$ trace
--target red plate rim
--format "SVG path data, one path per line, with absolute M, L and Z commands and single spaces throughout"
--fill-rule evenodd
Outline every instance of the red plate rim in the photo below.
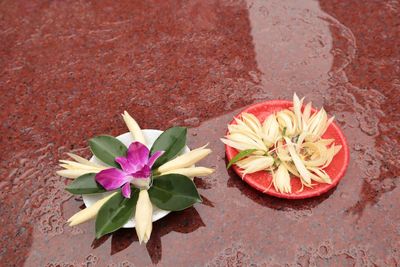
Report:
M 302 199 L 320 196 L 336 186 L 345 174 L 349 163 L 349 151 L 346 139 L 339 127 L 335 122 L 331 123 L 323 137 L 335 139 L 335 144 L 341 144 L 342 148 L 329 166 L 325 169 L 332 179 L 332 184 L 321 184 L 319 183 L 311 188 L 305 187 L 302 192 L 296 192 L 296 190 L 292 190 L 292 193 L 281 193 L 275 190 L 272 185 L 268 190 L 268 187 L 272 178 L 271 174 L 264 171 L 245 175 L 243 178 L 244 181 L 254 188 L 262 192 L 279 198 L 292 199 Z M 255 104 L 248 107 L 235 116 L 229 124 L 236 124 L 235 119 L 240 116 L 243 112 L 251 113 L 258 117 L 265 117 L 274 112 L 293 106 L 293 102 L 285 100 L 273 100 Z M 237 150 L 227 145 L 225 145 L 227 160 L 230 161 L 238 152 Z M 242 177 L 240 169 L 235 164 L 231 168 L 241 177 Z M 291 179 L 292 189 L 295 189 L 297 179 Z M 317 110 L 312 109 L 312 113 Z M 256 111 L 261 109 L 262 112 Z M 301 181 L 297 181 L 299 185 Z

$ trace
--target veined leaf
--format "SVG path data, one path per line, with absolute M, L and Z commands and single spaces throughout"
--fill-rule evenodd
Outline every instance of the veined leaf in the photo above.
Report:
M 97 158 L 106 164 L 113 167 L 120 168 L 119 164 L 115 163 L 115 157 L 126 156 L 127 149 L 125 145 L 120 141 L 114 137 L 106 135 L 100 135 L 102 136 L 97 136 L 89 140 L 89 145 L 92 152 Z
M 98 239 L 104 235 L 115 231 L 122 227 L 133 215 L 135 213 L 136 205 L 138 198 L 139 190 L 132 187 L 131 198 L 125 198 L 120 192 L 115 195 L 108 200 L 100 209 L 97 215 L 96 220 L 95 226 L 96 230 L 96 238 Z
M 177 156 L 179 152 L 183 149 L 186 143 L 187 128 L 183 127 L 173 127 L 168 129 L 160 135 L 154 143 L 150 151 L 152 155 L 157 151 L 164 151 L 164 154 L 156 160 L 155 164 L 153 165 L 153 169 L 155 169 L 163 164 Z
M 66 190 L 71 193 L 76 195 L 87 194 L 101 193 L 106 191 L 101 185 L 96 182 L 95 177 L 96 173 L 90 173 L 79 176 L 73 182 L 66 187 Z
M 248 150 L 244 150 L 235 155 L 229 162 L 227 166 L 227 170 L 228 169 L 234 164 L 238 161 L 248 156 L 257 150 L 258 149 L 246 149 Z
M 193 182 L 190 178 L 179 174 L 168 174 L 166 175 L 158 176 L 153 182 L 152 187 L 148 191 L 151 201 L 155 205 L 159 208 L 165 210 L 173 211 L 177 211 L 185 209 L 191 206 L 197 202 L 201 202 L 201 199 Z

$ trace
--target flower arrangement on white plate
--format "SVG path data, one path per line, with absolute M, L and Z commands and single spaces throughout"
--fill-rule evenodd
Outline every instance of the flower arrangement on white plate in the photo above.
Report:
M 60 166 L 65 169 L 57 171 L 58 175 L 75 180 L 66 187 L 67 192 L 77 195 L 82 195 L 86 208 L 78 212 L 67 220 L 71 227 L 92 219 L 96 219 L 95 225 L 96 231 L 96 238 L 115 231 L 123 227 L 128 228 L 135 227 L 140 243 L 149 241 L 152 230 L 152 222 L 166 216 L 169 212 L 183 210 L 202 200 L 192 179 L 196 176 L 206 176 L 213 173 L 213 169 L 202 167 L 195 167 L 194 164 L 201 160 L 212 152 L 205 146 L 190 151 L 186 144 L 187 129 L 183 127 L 171 127 L 164 132 L 157 130 L 141 130 L 136 121 L 125 111 L 122 116 L 130 132 L 114 137 L 106 135 L 97 136 L 89 140 L 89 145 L 94 157 L 88 160 L 72 153 L 67 153 L 73 160 L 60 160 Z

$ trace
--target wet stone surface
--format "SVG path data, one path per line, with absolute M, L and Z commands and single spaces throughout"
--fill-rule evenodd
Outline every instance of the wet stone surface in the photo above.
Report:
M 399 158 L 400 106 L 400 1 L 230 1 L 146 1 L 141 2 L 123 1 L 31 1 L 19 2 L 6 0 L 0 4 L 0 107 L 1 134 L 0 203 L 0 261 L 2 266 L 144 266 L 155 264 L 166 266 L 397 266 L 400 262 L 400 165 Z M 165 129 L 174 125 L 189 126 L 189 146 L 196 147 L 209 142 L 214 153 L 203 164 L 217 169 L 211 177 L 194 179 L 205 202 L 184 211 L 173 213 L 154 224 L 152 236 L 147 245 L 140 246 L 133 229 L 124 229 L 95 241 L 93 222 L 69 228 L 65 220 L 84 206 L 80 197 L 72 197 L 63 190 L 66 180 L 55 175 L 57 159 L 65 158 L 68 151 L 89 157 L 86 139 L 101 133 L 117 135 L 127 131 L 119 115 L 126 108 L 144 128 Z M 346 136 L 351 150 L 351 161 L 346 175 L 337 187 L 321 197 L 299 201 L 282 200 L 264 195 L 252 189 L 233 173 L 225 169 L 224 147 L 219 140 L 232 116 L 250 104 L 272 99 L 290 99 L 294 90 L 335 116 Z

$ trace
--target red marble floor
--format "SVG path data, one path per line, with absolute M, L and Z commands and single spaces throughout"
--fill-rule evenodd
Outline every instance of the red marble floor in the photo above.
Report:
M 395 0 L 367 1 L 350 0 L 298 1 L 269 0 L 241 1 L 17 1 L 5 0 L 0 3 L 0 119 L 1 123 L 0 152 L 0 266 L 148 266 L 154 264 L 167 266 L 400 266 L 400 139 L 400 2 Z M 190 126 L 189 146 L 197 146 L 209 142 L 214 152 L 203 164 L 217 168 L 212 177 L 195 179 L 205 202 L 182 212 L 173 213 L 154 224 L 152 237 L 148 244 L 140 246 L 133 229 L 125 229 L 95 241 L 92 221 L 70 229 L 65 221 L 82 206 L 82 200 L 71 196 L 63 190 L 66 180 L 55 175 L 57 161 L 70 151 L 89 157 L 86 140 L 95 135 L 105 133 L 117 135 L 126 131 L 119 114 L 127 109 L 144 128 L 165 129 L 173 125 Z M 348 139 L 351 152 L 351 161 L 346 175 L 337 188 L 318 198 L 299 201 L 282 200 L 261 194 L 242 182 L 240 178 L 225 169 L 224 147 L 219 140 L 232 116 L 250 104 L 271 99 L 290 99 L 294 91 L 334 114 Z

